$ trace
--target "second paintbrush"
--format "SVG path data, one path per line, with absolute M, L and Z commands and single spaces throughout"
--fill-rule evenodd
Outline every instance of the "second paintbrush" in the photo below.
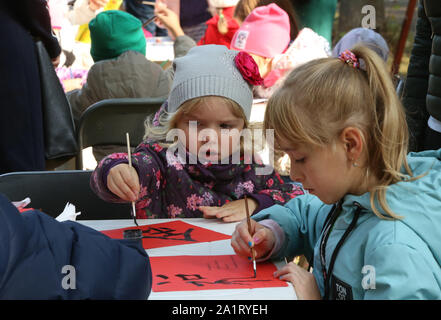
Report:
M 245 206 L 247 218 L 248 231 L 250 234 L 251 236 L 251 223 L 249 211 L 248 207 L 248 203 L 246 195 L 244 197 L 245 202 Z M 255 256 L 256 258 L 255 250 L 253 247 L 249 250 L 251 250 L 252 259 L 253 263 L 254 277 L 255 279 L 257 276 L 256 261 Z
M 130 142 L 129 133 L 126 133 L 127 147 L 128 151 L 128 155 L 129 167 L 132 168 L 131 153 L 131 147 Z M 134 220 L 134 224 L 135 223 L 137 227 L 138 225 L 136 218 L 136 214 L 135 203 L 134 201 L 131 202 L 132 208 L 132 215 Z

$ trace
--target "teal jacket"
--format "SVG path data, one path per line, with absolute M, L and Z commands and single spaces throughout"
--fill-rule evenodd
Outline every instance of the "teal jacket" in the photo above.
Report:
M 408 154 L 408 162 L 415 176 L 426 174 L 417 180 L 397 183 L 388 187 L 386 197 L 388 203 L 393 212 L 403 217 L 403 219 L 391 221 L 378 218 L 371 209 L 369 192 L 360 196 L 346 195 L 342 201 L 342 209 L 329 235 L 324 255 L 326 268 L 328 272 L 332 254 L 337 244 L 353 220 L 359 206 L 359 217 L 353 229 L 341 246 L 335 261 L 329 287 L 329 299 L 441 299 L 441 149 L 436 151 L 427 151 Z M 325 221 L 333 206 L 325 204 L 313 195 L 302 195 L 291 200 L 284 206 L 277 205 L 266 209 L 251 217 L 256 220 L 272 219 L 282 228 L 282 247 L 273 254 L 272 259 L 303 254 L 313 263 L 313 272 L 322 296 L 326 293 L 320 251 Z

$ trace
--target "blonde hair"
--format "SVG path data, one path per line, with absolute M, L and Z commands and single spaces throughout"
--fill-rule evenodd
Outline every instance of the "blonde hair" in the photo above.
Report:
M 159 117 L 159 126 L 154 126 L 153 121 L 154 115 L 149 116 L 144 123 L 145 129 L 144 140 L 154 140 L 160 142 L 161 145 L 168 148 L 176 142 L 170 143 L 165 142 L 167 134 L 170 130 L 177 128 L 179 120 L 185 115 L 197 110 L 207 97 L 213 97 L 211 96 L 202 96 L 204 97 L 199 97 L 188 100 L 181 105 L 176 112 L 171 113 L 164 111 Z M 218 97 L 225 100 L 233 115 L 244 120 L 244 129 L 248 127 L 248 121 L 241 107 L 233 100 L 223 97 Z
M 257 7 L 260 1 L 261 0 L 241 0 L 236 4 L 233 16 L 238 22 L 240 24 L 244 21 L 246 17 L 250 14 L 252 10 Z
M 219 17 L 218 23 L 217 24 L 217 28 L 220 34 L 224 34 L 228 33 L 228 22 L 223 13 L 223 8 L 218 8 L 217 10 Z
M 273 128 L 275 132 L 275 140 L 283 139 L 296 144 L 309 144 L 319 146 L 332 145 L 341 132 L 348 126 L 356 127 L 361 131 L 367 159 L 366 171 L 378 178 L 378 185 L 370 188 L 370 203 L 375 214 L 382 219 L 398 219 L 402 218 L 391 211 L 386 200 L 386 189 L 390 185 L 413 176 L 406 159 L 408 147 L 408 131 L 404 110 L 397 96 L 390 76 L 383 61 L 376 53 L 364 46 L 358 46 L 351 50 L 364 65 L 364 70 L 354 68 L 337 58 L 327 58 L 314 60 L 297 68 L 290 73 L 282 86 L 268 101 L 264 124 L 265 129 Z M 375 204 L 376 199 L 387 216 L 380 213 Z M 399 171 L 404 166 L 407 175 Z

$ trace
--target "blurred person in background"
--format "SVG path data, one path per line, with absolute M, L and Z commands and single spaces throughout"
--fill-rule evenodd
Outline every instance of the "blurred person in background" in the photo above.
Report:
M 124 0 L 124 7 L 126 11 L 141 20 L 142 23 L 146 22 L 146 21 L 154 16 L 154 6 L 149 4 L 144 4 L 142 0 Z M 167 30 L 158 26 L 158 25 L 154 23 L 150 23 L 143 27 L 154 36 L 167 36 Z M 156 0 L 149 0 L 149 2 L 156 2 Z
M 300 25 L 300 29 L 305 28 L 309 28 L 321 36 L 323 36 L 331 45 L 332 41 L 332 33 L 334 18 L 338 0 L 291 0 L 291 1 L 299 19 Z
M 403 105 L 406 109 L 409 129 L 410 133 L 410 151 L 436 150 L 441 148 L 441 37 L 441 8 L 439 0 L 421 0 L 418 9 L 418 17 L 415 37 L 402 98 Z
M 385 39 L 378 33 L 371 29 L 365 28 L 355 28 L 351 30 L 342 37 L 338 42 L 333 49 L 332 54 L 333 57 L 339 57 L 345 50 L 349 50 L 359 44 L 365 45 L 375 52 L 386 62 L 387 62 L 389 55 L 389 48 Z
M 40 80 L 35 44 L 37 38 L 42 41 L 54 65 L 58 66 L 61 49 L 51 29 L 51 23 L 46 1 L 42 0 L 24 0 L 20 1 L 0 1 L 0 40 L 3 45 L 0 51 L 0 106 L 0 174 L 16 171 L 26 171 L 45 170 L 45 155 Z
M 256 62 L 259 68 L 260 74 L 263 79 L 263 84 L 254 87 L 254 98 L 269 98 L 277 88 L 279 88 L 290 71 L 304 63 L 308 62 L 314 59 L 329 57 L 330 53 L 329 43 L 322 37 L 309 28 L 303 28 L 292 43 L 290 36 L 291 35 L 289 15 L 273 2 L 268 5 L 256 7 L 246 18 L 234 36 L 231 43 L 231 49 L 240 51 L 244 51 L 251 55 Z
M 224 45 L 230 48 L 230 45 L 232 38 L 239 27 L 238 23 L 233 17 L 235 6 L 239 0 L 208 0 L 209 4 L 213 14 L 212 18 L 206 22 L 207 28 L 203 37 L 199 40 L 198 45 L 215 44 Z
M 290 0 L 277 0 L 273 1 L 269 0 L 239 0 L 235 8 L 234 15 L 235 20 L 241 25 L 248 15 L 257 7 L 269 5 L 270 3 L 274 3 L 287 13 L 289 18 L 290 26 L 290 37 L 292 42 L 296 38 L 299 32 L 299 27 L 298 18 L 293 6 Z

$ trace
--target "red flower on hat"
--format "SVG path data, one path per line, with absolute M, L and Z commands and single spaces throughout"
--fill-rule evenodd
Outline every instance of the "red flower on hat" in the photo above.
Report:
M 237 54 L 235 58 L 235 62 L 236 66 L 244 79 L 249 83 L 253 85 L 263 85 L 263 79 L 260 74 L 257 64 L 254 60 L 248 53 L 242 51 Z

